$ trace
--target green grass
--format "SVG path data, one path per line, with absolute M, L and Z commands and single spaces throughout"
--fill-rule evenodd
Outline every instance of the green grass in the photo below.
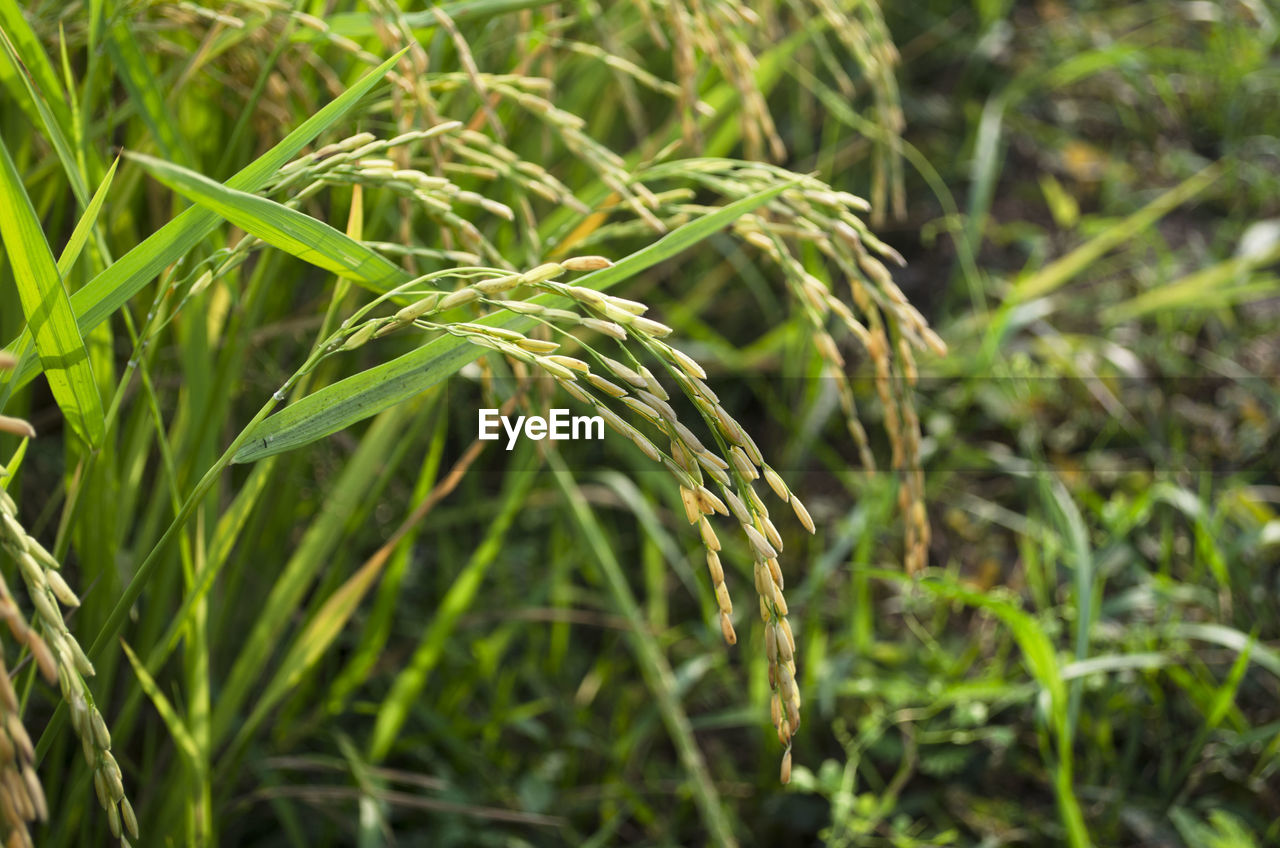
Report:
M 46 547 L 82 603 L 61 613 L 95 667 L 84 692 L 111 730 L 82 757 L 83 715 L 6 631 L 2 644 L 51 815 L 31 826 L 36 845 L 108 844 L 125 808 L 94 793 L 116 760 L 144 845 L 1109 845 L 1262 846 L 1275 843 L 1280 766 L 1279 443 L 1277 17 L 1263 4 L 851 2 L 562 4 L 461 0 L 428 11 L 398 3 L 0 3 L 0 338 L 19 360 L 0 386 L 4 414 L 31 420 L 39 438 L 0 435 L 0 457 L 22 530 Z M 477 407 L 542 414 L 555 405 L 622 416 L 600 444 L 476 442 Z M 736 518 L 714 518 L 714 540 L 689 524 L 681 494 L 703 487 L 722 502 L 740 496 L 754 534 L 776 533 L 786 601 Z M 727 469 L 703 458 L 653 397 L 656 425 L 586 378 L 576 362 L 643 399 L 627 376 L 645 365 L 670 392 L 672 412 Z M 758 450 L 812 514 L 816 532 L 730 458 Z M 46 622 L 11 527 L 0 569 L 27 621 Z M 794 634 L 800 726 L 787 719 L 788 667 L 775 659 L 783 620 Z M 717 544 L 732 613 L 704 567 L 709 540 Z M 585 273 L 546 265 L 598 253 L 613 264 Z M 695 371 L 752 440 L 723 423 Z

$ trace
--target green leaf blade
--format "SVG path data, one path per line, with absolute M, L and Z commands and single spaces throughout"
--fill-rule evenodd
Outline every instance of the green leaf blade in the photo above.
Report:
M 267 198 L 231 188 L 178 165 L 141 154 L 126 154 L 131 159 L 140 163 L 159 181 L 188 200 L 226 220 L 284 252 L 381 293 L 396 285 L 411 280 L 407 273 L 381 255 L 325 223 Z
M 57 262 L 58 273 L 64 278 L 68 275 L 82 251 L 99 216 L 101 209 L 111 185 L 119 162 L 118 158 L 113 162 L 82 216 L 74 229 Z
M 37 216 L 6 145 L 0 139 L 0 234 L 10 263 L 26 320 L 55 399 L 72 429 L 92 448 L 100 445 L 105 435 L 105 418 L 89 358 L 57 266 Z

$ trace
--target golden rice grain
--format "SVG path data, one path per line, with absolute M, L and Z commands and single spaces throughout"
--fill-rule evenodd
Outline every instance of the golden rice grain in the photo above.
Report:
M 765 560 L 776 557 L 777 553 L 761 533 L 754 527 L 749 524 L 743 524 L 742 528 L 747 537 L 759 558 Z
M 764 536 L 777 551 L 782 551 L 784 547 L 781 537 L 776 527 L 769 518 L 761 518 L 761 526 Z
M 627 395 L 627 390 L 602 377 L 593 373 L 588 373 L 587 378 L 591 385 L 597 389 L 615 398 L 621 398 Z
M 587 255 L 570 258 L 563 260 L 559 263 L 565 270 L 573 272 L 601 270 L 612 266 L 612 261 L 602 256 Z
M 770 467 L 764 466 L 764 478 L 777 497 L 785 503 L 789 501 L 790 497 L 789 491 L 779 475 Z
M 721 613 L 719 617 L 722 635 L 726 643 L 731 646 L 736 644 L 737 638 L 731 619 L 727 614 Z
M 654 320 L 643 317 L 635 316 L 626 324 L 635 330 L 649 336 L 656 338 L 662 338 L 667 336 L 674 332 L 672 328 Z
M 717 603 L 722 614 L 727 615 L 732 614 L 732 603 L 725 583 L 721 582 L 715 586 L 715 592 Z
M 751 520 L 750 516 L 744 504 L 737 494 L 731 490 L 726 488 L 724 491 L 725 498 L 730 512 L 738 522 L 745 525 L 750 524 Z
M 436 308 L 437 310 L 442 312 L 475 301 L 480 296 L 480 292 L 473 288 L 467 287 L 456 291 L 446 296 L 440 300 Z
M 635 370 L 617 361 L 606 356 L 601 356 L 601 360 L 610 371 L 620 378 L 634 387 L 644 389 L 649 387 L 643 376 Z
M 621 311 L 631 316 L 642 316 L 647 312 L 648 308 L 647 304 L 613 295 L 604 295 L 605 301 L 609 306 Z
M 715 461 L 719 458 L 705 450 L 697 451 L 694 458 L 710 477 L 723 486 L 728 486 L 731 481 L 728 475 L 722 467 Z
M 730 447 L 730 459 L 736 471 L 748 481 L 756 479 L 759 475 L 756 467 L 750 460 L 742 449 L 736 445 Z
M 718 554 L 713 551 L 708 550 L 706 553 L 707 565 L 713 585 L 719 584 L 724 582 L 724 571 Z
M 777 558 L 771 558 L 766 560 L 766 565 L 770 573 L 771 579 L 781 588 L 785 588 L 784 576 Z
M 672 360 L 678 364 L 680 368 L 690 375 L 703 380 L 707 378 L 706 373 L 700 365 L 690 357 L 674 347 L 666 346 L 663 351 L 668 354 Z
M 811 517 L 807 509 L 798 497 L 792 495 L 790 499 L 791 506 L 797 517 L 808 533 L 815 534 L 815 526 Z
M 36 432 L 30 423 L 22 419 L 4 415 L 0 415 L 0 432 L 8 433 L 25 438 L 36 438 Z
M 695 492 L 698 504 L 701 511 L 706 514 L 717 513 L 724 515 L 728 515 L 728 511 L 723 501 L 710 491 L 704 487 L 699 487 Z
M 613 338 L 618 341 L 625 341 L 628 337 L 624 328 L 615 322 L 602 320 L 595 318 L 586 318 L 581 321 L 582 326 Z
M 679 490 L 680 495 L 688 523 L 692 525 L 699 522 L 702 517 L 702 511 L 699 506 L 698 500 L 696 494 L 691 490 L 681 486 Z
M 557 364 L 569 370 L 587 374 L 590 370 L 589 364 L 580 359 L 573 357 L 561 355 L 550 355 L 545 358 L 546 360 Z
M 720 542 L 714 530 L 704 516 L 699 518 L 699 530 L 706 548 L 714 552 L 719 552 L 721 548 Z

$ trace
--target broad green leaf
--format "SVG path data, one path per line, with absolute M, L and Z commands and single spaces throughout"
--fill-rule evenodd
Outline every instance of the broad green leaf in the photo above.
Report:
M 104 201 L 112 183 L 119 160 L 117 159 L 112 164 L 75 228 L 57 261 L 57 267 L 60 275 L 65 278 L 75 263 L 84 247 L 100 213 Z
M 104 414 L 87 351 L 77 326 L 61 276 L 36 214 L 6 145 L 0 139 L 0 231 L 27 322 L 54 397 L 67 421 L 77 434 L 92 447 L 98 447 L 105 433 Z
M 299 447 L 331 434 L 406 399 L 443 380 L 482 354 L 484 350 L 453 336 L 443 336 L 397 358 L 323 388 L 263 421 L 249 436 L 233 462 L 249 462 Z M 685 225 L 612 266 L 590 274 L 577 281 L 579 285 L 603 291 L 706 238 L 790 188 L 793 183 L 784 183 L 741 199 Z M 483 323 L 523 331 L 534 324 L 533 318 L 500 310 L 479 320 Z M 535 301 L 549 305 L 564 302 L 564 297 L 542 294 Z
M 407 273 L 384 257 L 325 223 L 267 198 L 230 188 L 183 167 L 141 154 L 126 154 L 131 159 L 140 163 L 161 182 L 190 201 L 214 213 L 284 252 L 343 277 L 356 281 L 379 293 L 412 279 Z
M 109 317 L 168 266 L 189 252 L 217 227 L 220 219 L 215 213 L 198 207 L 186 210 L 126 254 L 72 295 L 71 300 L 80 331 L 87 332 Z M 255 191 L 318 135 L 332 126 L 381 80 L 405 52 L 406 47 L 369 73 L 345 92 L 303 123 L 270 150 L 234 176 L 226 185 L 241 191 Z M 13 374 L 9 385 L 14 389 L 24 386 L 38 370 L 34 362 L 24 361 Z M 30 341 L 25 335 L 6 348 L 16 353 L 25 351 Z

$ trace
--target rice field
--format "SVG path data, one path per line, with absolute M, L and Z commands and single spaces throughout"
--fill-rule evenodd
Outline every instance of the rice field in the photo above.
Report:
M 1277 10 L 1258 0 L 1215 3 L 806 0 L 583 0 L 81 2 L 0 0 L 0 782 L 0 837 L 6 845 L 875 846 L 1113 845 L 1259 848 L 1280 842 L 1280 122 Z

